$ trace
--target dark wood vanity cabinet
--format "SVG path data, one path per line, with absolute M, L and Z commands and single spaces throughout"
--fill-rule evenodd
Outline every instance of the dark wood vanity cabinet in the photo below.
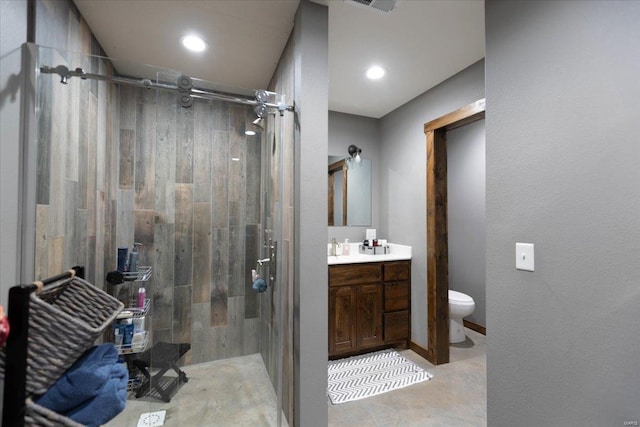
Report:
M 329 356 L 334 357 L 350 355 L 365 352 L 377 348 L 392 346 L 407 347 L 410 336 L 410 261 L 383 262 L 335 265 L 329 266 Z

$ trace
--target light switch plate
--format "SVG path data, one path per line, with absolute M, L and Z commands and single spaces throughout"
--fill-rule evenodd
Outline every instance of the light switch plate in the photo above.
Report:
M 516 269 L 520 270 L 529 271 L 534 271 L 535 267 L 534 258 L 534 244 L 528 243 L 516 243 Z

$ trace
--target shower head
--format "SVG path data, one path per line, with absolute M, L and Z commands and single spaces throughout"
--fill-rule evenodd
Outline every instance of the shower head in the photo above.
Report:
M 262 104 L 259 104 L 254 107 L 254 111 L 256 115 L 258 118 L 262 118 L 266 116 L 268 112 L 268 109 L 266 105 L 261 103 Z

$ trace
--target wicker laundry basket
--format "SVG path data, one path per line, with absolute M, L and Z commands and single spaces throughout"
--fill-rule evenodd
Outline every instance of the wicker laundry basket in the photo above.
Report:
M 85 427 L 81 424 L 77 423 L 70 419 L 37 404 L 29 398 L 26 402 L 25 426 L 34 427 Z
M 86 281 L 76 277 L 61 280 L 48 285 L 41 290 L 31 293 L 30 298 L 27 374 L 26 386 L 27 394 L 41 395 L 92 345 L 123 308 L 123 303 Z M 0 363 L 4 369 L 4 352 L 0 356 Z

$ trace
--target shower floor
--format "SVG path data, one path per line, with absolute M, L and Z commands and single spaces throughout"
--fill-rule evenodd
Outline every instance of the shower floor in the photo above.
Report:
M 164 425 L 169 427 L 226 426 L 276 426 L 276 396 L 260 354 L 251 355 L 188 366 L 182 368 L 189 379 L 188 383 L 182 385 L 169 403 L 151 397 L 133 398 L 128 400 L 125 410 L 107 424 L 106 427 L 137 427 L 141 414 L 166 410 Z M 283 415 L 282 426 L 287 425 Z

